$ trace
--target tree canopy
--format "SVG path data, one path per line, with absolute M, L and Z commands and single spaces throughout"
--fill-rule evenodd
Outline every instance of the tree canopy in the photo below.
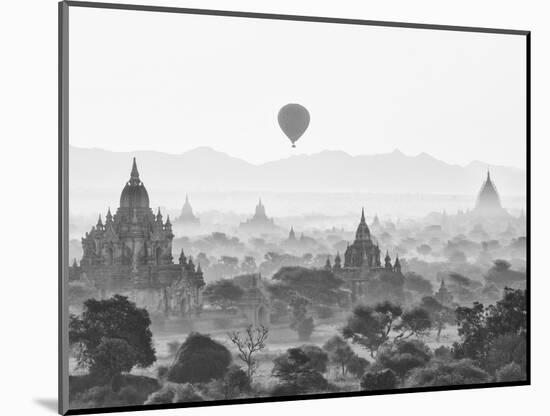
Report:
M 284 286 L 293 290 L 299 294 L 309 299 L 312 303 L 329 305 L 338 303 L 341 297 L 341 293 L 340 289 L 343 283 L 341 279 L 337 278 L 332 271 L 321 269 L 310 269 L 302 267 L 282 267 L 279 271 L 274 274 L 272 279 L 279 282 Z
M 232 360 L 229 350 L 223 345 L 218 342 L 211 339 L 208 335 L 192 332 L 185 341 L 179 348 L 173 363 L 169 369 L 167 377 L 169 381 L 180 383 L 186 383 L 207 382 L 213 379 L 220 379 L 225 375 Z
M 84 309 L 81 316 L 70 316 L 69 337 L 70 344 L 76 346 L 79 366 L 88 368 L 92 371 L 112 376 L 124 371 L 129 371 L 135 365 L 144 368 L 150 366 L 156 360 L 152 340 L 152 334 L 149 328 L 151 322 L 147 310 L 138 307 L 125 296 L 117 295 L 105 300 L 88 299 L 84 304 Z
M 223 310 L 227 310 L 233 307 L 244 295 L 244 290 L 230 279 L 222 279 L 207 285 L 202 295 L 212 304 L 219 307 Z
M 387 341 L 394 324 L 403 313 L 401 307 L 388 302 L 384 302 L 373 306 L 375 307 L 362 305 L 355 307 L 352 314 L 349 318 L 346 326 L 341 330 L 344 337 L 352 340 L 352 342 L 359 344 L 366 348 L 370 353 L 374 357 L 379 347 Z

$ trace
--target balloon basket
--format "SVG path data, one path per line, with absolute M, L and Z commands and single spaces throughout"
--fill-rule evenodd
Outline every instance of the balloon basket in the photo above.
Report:
M 292 146 L 292 148 L 295 148 L 296 147 L 294 143 Z

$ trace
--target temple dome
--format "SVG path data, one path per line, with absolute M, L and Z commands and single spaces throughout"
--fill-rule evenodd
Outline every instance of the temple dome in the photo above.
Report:
M 120 196 L 120 208 L 149 208 L 149 198 L 148 193 L 144 185 L 140 179 L 135 158 L 134 157 L 130 180 L 126 184 Z

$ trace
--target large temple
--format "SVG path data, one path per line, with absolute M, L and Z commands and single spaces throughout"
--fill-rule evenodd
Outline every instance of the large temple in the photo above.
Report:
M 348 245 L 344 254 L 344 265 L 338 252 L 336 255 L 332 267 L 328 259 L 325 268 L 331 267 L 333 272 L 339 277 L 343 279 L 352 292 L 352 301 L 357 301 L 364 292 L 364 286 L 371 280 L 382 273 L 393 273 L 401 275 L 401 265 L 397 254 L 393 265 L 390 255 L 386 252 L 383 266 L 381 262 L 381 252 L 378 244 L 374 242 L 365 219 L 364 209 L 362 211 L 360 221 L 355 234 L 355 239 L 351 245 Z
M 83 255 L 79 265 L 73 264 L 69 274 L 71 278 L 85 279 L 97 289 L 99 297 L 107 297 L 115 293 L 127 294 L 140 305 L 146 307 L 152 312 L 174 313 L 183 314 L 201 306 L 201 292 L 204 282 L 200 268 L 196 269 L 194 264 L 188 262 L 183 253 L 180 257 L 180 264 L 175 264 L 172 255 L 172 241 L 174 237 L 169 217 L 164 221 L 159 208 L 156 216 L 152 211 L 147 190 L 140 178 L 135 158 L 134 157 L 130 178 L 122 190 L 119 207 L 114 215 L 108 210 L 104 224 L 100 216 L 97 223 L 82 239 Z
M 344 255 L 344 267 L 363 267 L 372 268 L 381 266 L 380 257 L 380 250 L 377 244 L 374 244 L 371 238 L 370 231 L 365 219 L 364 210 L 363 208 L 360 221 L 357 229 L 354 242 L 350 245 L 347 248 Z
M 507 214 L 505 209 L 502 207 L 500 197 L 496 188 L 496 187 L 491 179 L 489 170 L 487 173 L 486 179 L 481 188 L 478 195 L 473 213 L 481 216 L 500 215 Z

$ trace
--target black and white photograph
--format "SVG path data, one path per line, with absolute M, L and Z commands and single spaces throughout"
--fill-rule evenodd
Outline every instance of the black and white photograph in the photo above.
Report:
M 197 10 L 106 6 L 64 1 L 60 5 L 61 190 L 60 301 L 61 392 L 64 412 L 83 413 L 270 401 L 530 384 L 530 334 L 529 31 L 522 31 Z

